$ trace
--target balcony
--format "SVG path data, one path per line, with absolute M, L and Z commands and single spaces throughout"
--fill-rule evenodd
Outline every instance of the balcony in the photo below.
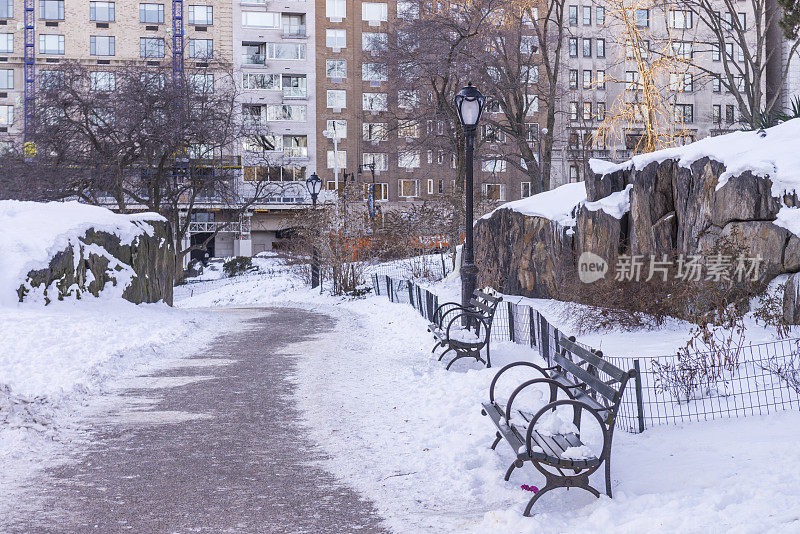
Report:
M 288 87 L 284 86 L 282 90 L 283 98 L 288 99 L 307 99 L 307 89 L 304 87 Z
M 261 66 L 265 65 L 266 58 L 266 54 L 242 54 L 242 64 L 245 65 L 261 65 Z
M 305 24 L 300 26 L 283 26 L 283 32 L 282 37 L 288 39 L 304 39 L 307 37 L 306 28 Z
M 308 151 L 307 147 L 284 147 L 284 158 L 293 159 L 308 159 Z

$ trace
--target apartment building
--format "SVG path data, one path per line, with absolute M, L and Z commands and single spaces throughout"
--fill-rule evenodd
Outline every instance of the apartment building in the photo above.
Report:
M 317 169 L 316 93 L 314 2 L 301 1 L 267 2 L 263 0 L 244 0 L 234 3 L 233 43 L 236 49 L 234 56 L 236 74 L 241 86 L 241 102 L 242 118 L 249 134 L 242 142 L 243 179 L 245 183 L 261 180 L 270 181 L 269 198 L 254 208 L 249 221 L 252 254 L 270 250 L 279 243 L 289 225 L 288 216 L 291 211 L 306 207 L 309 202 L 304 180 Z M 238 254 L 247 252 L 246 245 Z
M 676 143 L 686 143 L 706 137 L 726 133 L 738 127 L 739 111 L 734 96 L 724 88 L 719 79 L 696 68 L 687 66 L 689 62 L 714 72 L 722 73 L 722 54 L 727 54 L 735 61 L 742 61 L 742 53 L 731 44 L 722 50 L 699 43 L 714 41 L 701 25 L 696 13 L 667 4 L 636 10 L 632 15 L 636 30 L 643 38 L 641 54 L 636 54 L 617 13 L 613 12 L 610 4 L 587 1 L 576 2 L 566 5 L 568 29 L 564 45 L 567 55 L 562 76 L 566 92 L 562 101 L 558 132 L 565 132 L 556 142 L 553 153 L 554 185 L 583 180 L 587 159 L 594 157 L 621 161 L 630 157 L 638 139 L 643 134 L 643 120 L 635 115 L 619 121 L 620 135 L 614 138 L 595 139 L 592 135 L 609 114 L 618 113 L 620 101 L 631 102 L 641 95 L 636 56 L 643 57 L 646 65 L 653 65 L 649 60 L 666 55 L 673 56 L 674 71 L 658 73 L 663 84 L 659 88 L 665 103 L 662 120 L 671 120 L 680 125 L 675 139 Z M 746 25 L 754 20 L 750 3 L 742 2 L 737 16 Z
M 344 179 L 355 180 L 355 190 L 366 199 L 374 179 L 374 197 L 378 210 L 401 209 L 410 203 L 436 198 L 452 192 L 456 184 L 455 155 L 442 149 L 420 147 L 416 142 L 421 136 L 444 135 L 445 125 L 434 121 L 397 122 L 404 108 L 418 105 L 420 99 L 426 97 L 424 86 L 417 91 L 391 90 L 390 73 L 380 61 L 380 51 L 394 29 L 401 28 L 405 21 L 420 15 L 420 2 L 414 1 L 320 0 L 316 8 L 317 126 L 318 136 L 317 149 L 318 173 L 330 190 L 343 187 Z M 476 190 L 497 201 L 513 200 L 532 194 L 530 180 L 500 159 L 488 156 L 475 163 Z M 499 134 L 483 127 L 481 134 L 488 138 L 489 150 L 501 151 L 506 140 Z M 499 109 L 487 109 L 487 113 L 499 112 Z

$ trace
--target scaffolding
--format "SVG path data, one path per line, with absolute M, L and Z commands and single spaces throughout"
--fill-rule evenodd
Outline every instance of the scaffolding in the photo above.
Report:
M 184 38 L 183 15 L 183 0 L 173 0 L 172 5 L 173 13 L 172 24 L 173 68 L 173 80 L 177 81 L 182 78 L 184 65 Z
M 36 89 L 35 66 L 35 0 L 25 0 L 24 9 L 24 137 L 27 142 L 35 124 L 35 97 Z

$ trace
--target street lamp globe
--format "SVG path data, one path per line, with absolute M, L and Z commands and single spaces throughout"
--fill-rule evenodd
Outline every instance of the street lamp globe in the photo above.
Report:
M 470 82 L 467 86 L 461 89 L 454 99 L 460 122 L 465 128 L 474 129 L 480 120 L 486 99 Z
M 306 187 L 308 191 L 312 198 L 316 198 L 319 194 L 321 189 L 322 181 L 316 173 L 312 173 L 306 180 Z

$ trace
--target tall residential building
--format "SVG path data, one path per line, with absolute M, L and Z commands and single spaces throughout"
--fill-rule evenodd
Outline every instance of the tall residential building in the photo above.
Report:
M 289 225 L 287 216 L 292 210 L 307 207 L 308 201 L 304 180 L 317 169 L 316 94 L 314 3 L 301 0 L 274 2 L 243 0 L 234 4 L 233 46 L 237 80 L 240 84 L 242 117 L 249 134 L 242 142 L 243 179 L 245 183 L 260 180 L 270 182 L 269 199 L 255 207 L 249 221 L 252 254 L 270 250 L 279 242 Z

